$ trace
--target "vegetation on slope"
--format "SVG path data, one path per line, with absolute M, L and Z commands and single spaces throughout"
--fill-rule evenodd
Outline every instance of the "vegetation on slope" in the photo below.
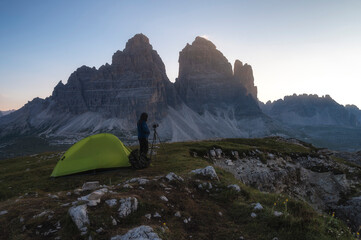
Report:
M 295 154 L 311 154 L 316 150 L 312 147 L 280 141 L 276 138 L 267 138 L 263 139 L 233 139 L 210 141 L 164 144 L 164 148 L 159 148 L 158 154 L 149 168 L 137 171 L 127 168 L 107 170 L 50 179 L 51 172 L 62 153 L 48 153 L 0 161 L 0 212 L 5 210 L 9 213 L 0 216 L 0 239 L 47 239 L 59 236 L 63 239 L 87 239 L 89 235 L 94 239 L 108 239 L 112 236 L 123 233 L 142 224 L 152 226 L 163 239 L 238 239 L 242 236 L 246 239 L 303 239 L 354 239 L 347 227 L 336 218 L 318 213 L 305 203 L 294 200 L 282 195 L 263 193 L 244 185 L 233 177 L 233 175 L 221 169 L 215 168 L 220 180 L 199 179 L 188 173 L 192 170 L 210 165 L 209 161 L 203 157 L 207 148 L 220 147 L 225 151 L 251 151 L 264 149 L 290 155 Z M 81 187 L 86 181 L 98 181 L 104 185 L 112 186 L 113 193 L 107 193 L 97 207 L 89 207 L 90 226 L 88 235 L 82 237 L 67 212 L 71 203 L 89 192 L 78 194 L 73 190 Z M 117 218 L 117 208 L 113 209 L 108 207 L 103 200 L 113 198 L 117 199 L 128 196 L 136 196 L 140 202 L 139 210 L 124 219 Z M 140 186 L 134 185 L 132 189 L 122 187 L 125 181 L 135 177 L 143 177 L 150 179 L 165 175 L 171 171 L 185 178 L 185 183 L 166 183 L 159 180 L 154 180 L 145 185 Z M 162 218 L 146 219 L 145 214 L 153 214 L 159 212 Z M 212 184 L 212 189 L 200 189 L 199 184 L 208 182 Z M 240 192 L 228 188 L 228 184 L 238 184 L 241 188 Z M 253 209 L 253 203 L 259 203 L 265 208 L 259 212 Z M 159 200 L 162 195 L 166 196 L 170 202 Z M 114 227 L 111 216 L 117 219 L 118 224 Z M 182 217 L 173 216 L 176 211 L 180 211 Z M 274 211 L 283 212 L 280 217 L 275 216 Z M 49 212 L 40 217 L 33 217 L 45 211 Z M 169 189 L 167 194 L 162 183 Z M 256 213 L 257 217 L 251 217 L 252 212 Z M 183 221 L 191 217 L 190 223 Z M 104 230 L 99 233 L 95 232 L 100 228 Z M 48 234 L 49 229 L 57 230 Z M 194 157 L 194 151 L 199 157 Z

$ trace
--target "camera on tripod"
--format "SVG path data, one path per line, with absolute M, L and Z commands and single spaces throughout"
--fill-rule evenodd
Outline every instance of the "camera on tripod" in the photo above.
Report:
M 155 128 L 159 127 L 159 124 L 157 123 L 155 123 L 152 125 L 153 129 L 157 129 Z

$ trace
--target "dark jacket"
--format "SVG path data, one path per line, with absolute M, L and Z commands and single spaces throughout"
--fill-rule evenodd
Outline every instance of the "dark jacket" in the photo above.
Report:
M 148 138 L 150 133 L 150 131 L 145 121 L 138 121 L 137 126 L 138 135 L 138 139 L 141 138 Z

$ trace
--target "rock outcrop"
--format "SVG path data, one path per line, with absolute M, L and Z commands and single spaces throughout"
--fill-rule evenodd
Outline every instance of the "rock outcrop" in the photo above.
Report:
M 254 80 L 253 71 L 251 66 L 247 64 L 243 65 L 242 61 L 236 60 L 234 64 L 234 78 L 238 81 L 246 88 L 248 94 L 252 95 L 255 100 L 257 100 L 257 88 L 254 84 Z
M 260 110 L 256 101 L 252 96 L 247 94 L 247 87 L 242 84 L 250 82 L 253 77 L 249 78 L 249 74 L 253 74 L 247 70 L 240 70 L 237 66 L 237 76 L 233 76 L 232 66 L 228 61 L 212 42 L 200 37 L 197 37 L 191 45 L 187 44 L 185 48 L 180 52 L 179 59 L 179 75 L 175 83 L 176 90 L 180 97 L 190 108 L 199 113 L 202 114 L 206 111 L 213 113 L 217 112 L 217 108 L 224 109 L 230 108 L 234 110 L 236 116 L 258 114 Z
M 111 238 L 111 240 L 134 240 L 138 239 L 145 240 L 161 240 L 161 238 L 159 238 L 158 234 L 154 232 L 153 228 L 149 226 L 142 225 L 142 226 L 129 230 L 126 234 L 122 235 L 118 235 Z

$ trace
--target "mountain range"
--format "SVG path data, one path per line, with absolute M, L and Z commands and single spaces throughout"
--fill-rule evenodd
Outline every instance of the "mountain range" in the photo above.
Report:
M 135 123 L 143 111 L 149 113 L 149 123 L 160 122 L 159 134 L 163 140 L 176 141 L 217 138 L 248 137 L 258 137 L 276 135 L 299 138 L 322 146 L 336 149 L 357 150 L 361 148 L 356 142 L 360 137 L 356 133 L 361 132 L 361 111 L 355 106 L 341 106 L 328 96 L 322 97 L 315 95 L 293 95 L 277 101 L 264 104 L 258 101 L 257 88 L 254 84 L 253 70 L 251 66 L 236 60 L 233 66 L 211 41 L 197 36 L 192 44 L 187 44 L 179 54 L 179 74 L 174 84 L 168 79 L 163 61 L 144 34 L 136 34 L 133 38 L 129 39 L 123 51 L 117 51 L 113 54 L 111 64 L 107 63 L 97 69 L 83 66 L 72 73 L 65 85 L 61 80 L 55 87 L 51 96 L 45 99 L 35 98 L 18 110 L 0 118 L 0 138 L 3 143 L 0 148 L 7 146 L 23 136 L 33 136 L 40 137 L 51 144 L 72 143 L 90 134 L 101 132 L 112 132 L 124 141 L 132 142 L 136 141 Z M 335 144 L 326 136 L 331 129 L 344 135 L 345 143 Z M 352 135 L 356 138 L 347 138 Z M 316 132 L 315 128 L 322 132 Z

